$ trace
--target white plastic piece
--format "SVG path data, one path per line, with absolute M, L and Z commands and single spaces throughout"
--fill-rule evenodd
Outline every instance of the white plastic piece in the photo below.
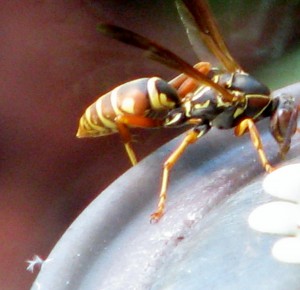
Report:
M 281 201 L 276 201 L 265 204 L 258 207 L 249 215 L 248 222 L 250 227 L 258 231 L 267 233 L 287 235 L 295 235 L 300 234 L 299 224 L 300 220 L 300 206 L 297 204 Z
M 289 165 L 279 168 L 267 176 L 266 177 L 263 182 L 263 187 L 266 192 L 273 196 L 278 197 L 278 198 L 295 202 L 300 202 L 300 164 L 298 163 Z
M 26 263 L 28 263 L 28 267 L 25 269 L 28 271 L 32 273 L 33 273 L 36 267 L 41 267 L 44 262 L 44 260 L 37 255 L 34 255 L 33 259 L 31 260 L 27 260 Z
M 295 263 L 299 264 L 300 262 L 300 238 L 298 237 L 286 237 L 288 238 L 283 238 L 277 241 L 274 245 L 272 249 L 272 255 L 278 260 L 282 262 L 289 263 Z

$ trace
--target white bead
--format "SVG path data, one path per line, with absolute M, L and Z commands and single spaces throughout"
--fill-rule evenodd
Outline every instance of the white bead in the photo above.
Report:
M 299 224 L 300 220 L 300 205 L 289 202 L 278 201 L 274 202 L 271 202 L 260 206 L 254 209 L 249 216 L 248 221 L 250 227 L 258 231 L 268 233 L 287 235 L 295 235 L 300 234 Z
M 300 238 L 298 237 L 286 237 L 288 238 L 283 238 L 276 242 L 273 247 L 272 250 L 272 255 L 278 260 L 282 262 L 291 263 L 300 263 Z
M 300 163 L 294 164 L 289 165 L 279 168 L 267 176 L 266 177 L 263 182 L 263 187 L 265 191 L 271 195 L 282 199 L 296 202 L 300 202 Z

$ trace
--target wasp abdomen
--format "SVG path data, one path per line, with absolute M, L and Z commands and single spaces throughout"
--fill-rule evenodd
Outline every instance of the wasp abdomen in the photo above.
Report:
M 80 125 L 77 133 L 77 137 L 94 137 L 103 136 L 118 132 L 117 126 L 115 122 L 116 117 L 124 115 L 142 116 L 154 118 L 160 118 L 161 113 L 169 110 L 175 107 L 179 104 L 180 100 L 175 89 L 165 81 L 157 77 L 150 78 L 143 78 L 131 81 L 117 87 L 110 92 L 98 98 L 98 100 L 88 107 L 80 120 Z

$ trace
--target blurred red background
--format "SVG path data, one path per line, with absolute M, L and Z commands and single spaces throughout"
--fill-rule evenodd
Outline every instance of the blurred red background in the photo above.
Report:
M 0 289 L 28 289 L 36 276 L 26 271 L 26 261 L 36 254 L 45 258 L 68 226 L 91 200 L 130 166 L 118 135 L 95 139 L 75 139 L 78 121 L 85 108 L 102 94 L 119 84 L 138 77 L 158 75 L 170 80 L 177 73 L 142 57 L 140 52 L 99 35 L 95 28 L 97 22 L 96 13 L 100 19 L 124 26 L 155 39 L 192 63 L 196 61 L 176 12 L 173 1 L 132 1 L 105 0 L 96 2 L 86 1 L 8 1 L 2 4 L 0 12 L 1 25 L 0 90 L 1 137 L 0 142 L 0 188 L 1 192 L 0 227 L 1 242 L 0 255 Z M 285 13 L 279 14 L 278 5 L 272 10 L 278 21 L 272 24 L 275 29 L 271 29 L 266 14 L 271 8 L 264 12 L 263 7 L 245 4 L 233 9 L 228 5 L 217 9 L 223 23 L 228 23 L 223 27 L 235 54 L 245 67 L 251 69 L 269 57 L 278 57 L 295 38 L 296 32 L 291 10 L 297 18 L 297 12 L 291 4 L 284 6 L 292 19 L 289 25 L 279 27 L 281 35 L 276 28 L 281 20 L 286 22 Z M 135 146 L 138 156 L 142 158 L 172 137 L 179 133 L 175 130 L 140 131 Z M 242 20 L 237 11 L 248 13 Z M 274 52 L 274 43 L 278 49 Z M 260 13 L 253 13 L 259 8 Z

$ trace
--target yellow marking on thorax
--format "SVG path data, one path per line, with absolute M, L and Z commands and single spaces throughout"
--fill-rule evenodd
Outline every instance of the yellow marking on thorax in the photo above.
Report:
M 234 73 L 232 73 L 230 78 L 226 83 L 227 87 L 230 88 L 231 88 L 233 81 L 234 77 Z
M 240 115 L 244 113 L 245 109 L 245 108 L 238 107 L 235 111 L 233 117 L 236 118 Z
M 165 126 L 169 126 L 175 123 L 176 124 L 181 117 L 181 116 L 182 115 L 179 114 L 175 115 L 174 119 L 173 117 L 171 121 L 166 121 L 164 125 Z
M 183 106 L 185 110 L 185 114 L 187 117 L 191 117 L 191 110 L 192 108 L 191 101 L 187 101 L 183 103 Z
M 220 75 L 218 74 L 216 75 L 214 75 L 212 79 L 213 82 L 218 83 L 220 79 Z
M 210 104 L 210 100 L 208 100 L 203 103 L 202 104 L 200 103 L 195 104 L 194 107 L 196 109 L 202 109 L 207 108 Z
M 224 102 L 222 96 L 223 95 L 218 94 L 217 97 L 217 107 L 228 107 L 233 105 L 233 102 Z

